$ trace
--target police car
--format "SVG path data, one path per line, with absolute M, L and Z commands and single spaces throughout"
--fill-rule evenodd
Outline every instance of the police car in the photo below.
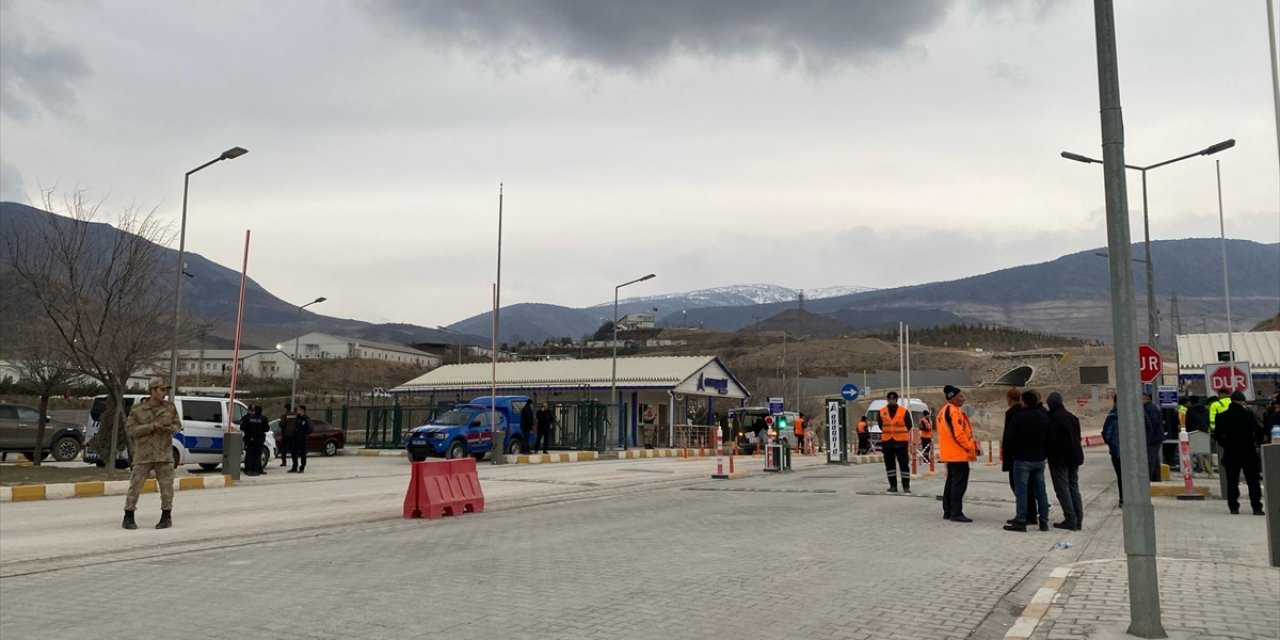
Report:
M 223 446 L 226 425 L 226 412 L 230 406 L 232 420 L 236 425 L 248 411 L 247 405 L 237 400 L 233 406 L 228 398 L 197 396 L 178 396 L 172 399 L 181 417 L 183 430 L 173 435 L 173 452 L 175 467 L 190 464 L 197 464 L 203 469 L 211 471 L 216 469 L 222 464 Z M 100 421 L 105 412 L 107 396 L 95 396 L 85 428 L 85 443 L 91 441 L 103 426 Z M 105 467 L 105 452 L 98 452 L 87 445 L 84 450 L 84 462 Z M 263 469 L 278 455 L 274 438 L 267 438 L 262 456 Z M 125 394 L 124 399 L 126 417 L 135 402 L 145 401 L 149 396 L 142 394 Z M 128 451 L 119 451 L 117 457 L 116 466 L 122 468 L 128 464 Z

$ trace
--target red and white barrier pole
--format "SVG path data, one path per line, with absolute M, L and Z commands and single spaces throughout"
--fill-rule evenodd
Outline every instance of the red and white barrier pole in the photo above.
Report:
M 910 463 L 910 473 L 913 477 L 918 476 L 918 456 L 916 456 L 914 452 L 919 446 L 919 431 L 912 428 L 910 437 L 912 452 Z
M 994 462 L 994 442 L 989 440 L 988 447 L 988 459 L 987 466 L 993 466 L 997 463 Z M 1003 459 L 1003 450 L 1001 453 L 1001 459 Z
M 931 446 L 929 454 L 929 474 L 935 474 L 936 452 Z
M 1180 465 L 1184 482 L 1184 492 L 1175 497 L 1180 500 L 1203 500 L 1204 496 L 1194 491 L 1192 477 L 1192 465 L 1189 444 L 1189 437 L 1184 425 L 1180 428 L 1179 435 L 1179 451 Z

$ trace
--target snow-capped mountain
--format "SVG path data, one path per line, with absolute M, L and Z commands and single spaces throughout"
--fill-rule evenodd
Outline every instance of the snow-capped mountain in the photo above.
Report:
M 703 289 L 678 293 L 671 293 L 627 298 L 619 301 L 619 307 L 631 309 L 647 306 L 656 306 L 668 310 L 723 306 L 736 306 L 797 301 L 802 291 L 806 300 L 814 300 L 873 290 L 869 287 L 853 286 L 837 286 L 802 290 L 770 284 L 746 284 Z M 611 306 L 613 302 L 606 302 L 594 306 L 599 307 Z

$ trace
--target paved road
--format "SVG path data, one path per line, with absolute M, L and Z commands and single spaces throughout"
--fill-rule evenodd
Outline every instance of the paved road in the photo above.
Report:
M 1014 511 L 999 467 L 977 467 L 966 511 L 979 522 L 960 526 L 940 519 L 941 476 L 915 481 L 916 496 L 884 495 L 882 466 L 828 467 L 802 458 L 799 471 L 782 477 L 760 474 L 732 481 L 709 481 L 710 463 L 654 460 L 481 468 L 488 512 L 434 521 L 399 519 L 407 468 L 400 458 L 344 458 L 318 461 L 305 477 L 275 474 L 229 489 L 177 494 L 174 530 L 119 530 L 120 497 L 0 505 L 0 637 L 84 638 L 147 635 L 216 638 L 524 638 L 999 638 L 1052 567 L 1074 561 L 1101 527 L 1114 527 L 1111 471 L 1103 455 L 1094 454 L 1082 472 L 1087 507 L 1086 532 L 1012 534 L 998 528 Z M 52 615 L 50 601 L 75 601 L 74 615 Z M 144 495 L 142 524 L 150 524 L 159 500 Z M 122 602 L 138 602 L 137 616 L 122 615 Z M 1062 538 L 1076 541 L 1073 551 L 1055 546 Z

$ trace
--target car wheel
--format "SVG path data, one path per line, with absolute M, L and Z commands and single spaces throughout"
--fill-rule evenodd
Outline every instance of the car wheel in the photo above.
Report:
M 200 463 L 199 465 L 203 470 L 208 471 L 214 471 L 219 467 L 219 463 Z
M 476 453 L 472 454 L 472 457 L 477 461 L 481 461 L 485 458 L 485 453 L 481 452 L 480 453 Z
M 264 447 L 261 454 L 260 459 L 260 463 L 259 470 L 266 469 L 272 460 L 270 450 Z
M 465 444 L 460 440 L 452 443 L 445 456 L 449 459 L 458 459 L 466 456 L 467 452 Z
M 180 462 L 181 456 L 180 452 L 175 447 L 172 451 L 173 455 L 174 465 L 175 470 L 180 466 Z
M 34 462 L 37 459 L 33 450 L 31 451 L 23 451 L 22 454 L 28 461 Z M 41 461 L 48 457 L 47 451 L 41 457 Z
M 70 436 L 63 436 L 56 441 L 53 446 L 53 451 L 54 459 L 60 462 L 66 462 L 74 460 L 79 454 L 81 449 L 80 443 L 74 438 Z
M 424 462 L 428 456 L 422 455 L 412 453 L 409 453 L 409 457 L 412 462 Z
M 105 468 L 106 464 L 105 460 L 98 460 L 98 461 L 94 463 L 97 468 Z
M 511 454 L 518 455 L 524 453 L 524 448 L 523 441 L 518 437 L 516 437 L 511 440 L 509 447 L 509 453 Z
M 337 449 L 337 445 L 336 441 L 332 440 L 328 440 L 325 444 L 323 450 L 323 455 L 327 457 L 331 457 L 336 455 Z

